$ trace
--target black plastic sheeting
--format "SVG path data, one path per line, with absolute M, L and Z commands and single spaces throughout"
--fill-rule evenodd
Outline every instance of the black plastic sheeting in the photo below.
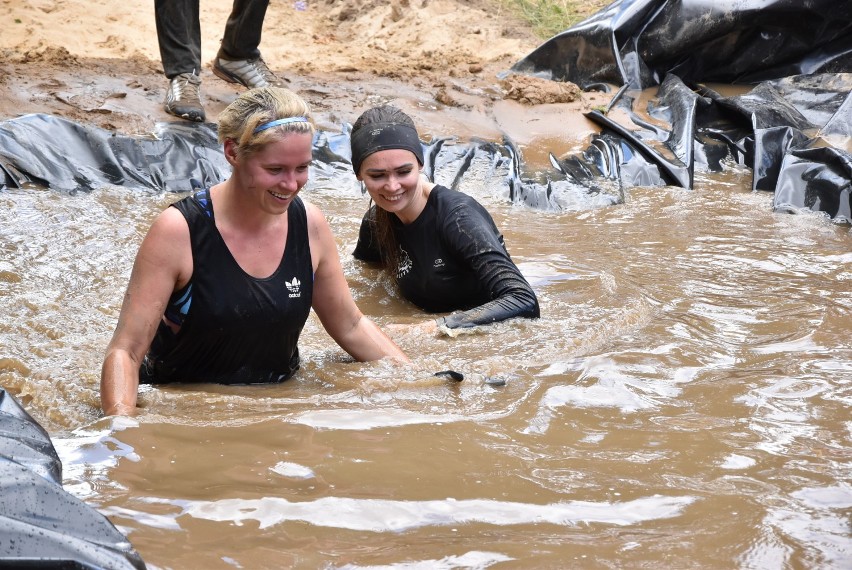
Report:
M 675 74 L 683 80 L 735 84 L 755 84 L 765 80 L 791 76 L 851 71 L 852 65 L 852 3 L 839 0 L 618 0 L 583 22 L 551 38 L 513 66 L 514 71 L 545 76 L 556 81 L 571 81 L 585 90 L 604 82 L 639 89 L 661 84 L 666 75 Z
M 62 465 L 47 432 L 32 418 L 12 395 L 0 387 L 0 504 L 0 567 L 29 568 L 98 569 L 111 570 L 132 569 L 140 570 L 147 567 L 127 540 L 105 517 L 62 489 Z
M 435 139 L 425 146 L 427 176 L 458 189 L 474 171 L 501 179 L 508 200 L 542 210 L 588 209 L 621 203 L 627 187 L 671 185 L 692 189 L 696 168 L 717 173 L 733 162 L 752 168 L 754 190 L 774 192 L 775 211 L 820 211 L 839 222 L 852 222 L 852 94 L 852 2 L 832 0 L 618 0 L 587 20 L 550 39 L 507 71 L 575 82 L 583 88 L 615 91 L 610 107 L 585 115 L 601 127 L 583 152 L 569 156 L 550 156 L 552 169 L 528 172 L 519 149 L 512 141 L 456 143 L 450 139 Z M 109 185 L 180 192 L 215 183 L 227 177 L 229 168 L 216 141 L 215 124 L 161 123 L 153 137 L 127 137 L 46 115 L 29 115 L 0 122 L 0 189 L 31 184 L 69 192 L 84 191 Z M 339 133 L 319 132 L 314 142 L 314 165 L 329 176 L 349 176 L 348 124 Z M 738 95 L 724 95 L 712 89 L 715 83 L 744 85 Z M 649 100 L 646 89 L 657 89 Z M 642 109 L 636 101 L 648 101 Z
M 619 0 L 583 22 L 551 38 L 513 66 L 511 71 L 561 81 L 572 81 L 584 89 L 608 90 L 621 86 L 606 112 L 592 111 L 586 115 L 603 129 L 582 155 L 555 160 L 557 169 L 577 183 L 590 184 L 601 177 L 619 181 L 624 186 L 666 184 L 692 188 L 696 164 L 711 171 L 721 171 L 727 158 L 752 168 L 754 189 L 774 192 L 775 211 L 819 210 L 838 222 L 852 222 L 850 187 L 852 180 L 852 98 L 852 2 L 831 0 L 739 0 L 733 3 L 716 0 Z M 715 83 L 750 86 L 746 94 L 724 97 L 706 85 Z M 636 108 L 639 91 L 659 86 L 647 108 Z
M 30 184 L 67 192 L 86 191 L 110 185 L 163 191 L 188 191 L 187 181 L 192 178 L 205 187 L 221 181 L 231 170 L 216 140 L 215 124 L 180 122 L 159 125 L 151 137 L 120 136 L 108 131 L 45 114 L 30 114 L 19 118 L 0 122 L 0 169 L 5 180 L 1 179 L 2 185 L 14 187 Z
M 214 124 L 189 123 L 185 121 L 158 124 L 156 133 L 152 137 L 124 136 L 92 126 L 83 125 L 50 115 L 32 114 L 0 122 L 0 191 L 5 187 L 37 186 L 70 193 L 112 186 L 119 186 L 145 190 L 182 192 L 211 185 L 225 179 L 230 173 L 230 167 L 223 155 Z M 458 189 L 476 165 L 477 174 L 499 179 L 505 183 L 509 200 L 542 209 L 584 209 L 615 204 L 623 201 L 623 193 L 603 185 L 580 185 L 567 182 L 566 177 L 558 173 L 536 178 L 525 177 L 519 152 L 511 141 L 500 143 L 477 141 L 462 144 L 451 138 L 436 138 L 424 145 L 424 172 L 432 179 L 439 173 L 443 184 Z M 314 167 L 327 177 L 352 177 L 349 142 L 350 125 L 342 125 L 340 132 L 319 131 L 314 138 Z

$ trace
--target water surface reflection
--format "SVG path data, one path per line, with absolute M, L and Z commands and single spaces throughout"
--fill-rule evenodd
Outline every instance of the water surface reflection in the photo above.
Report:
M 135 419 L 101 418 L 96 406 L 100 359 L 112 331 L 137 245 L 155 214 L 177 197 L 110 188 L 71 196 L 27 189 L 0 192 L 0 380 L 53 435 L 64 464 L 65 486 L 118 524 L 151 568 L 562 568 L 566 567 L 643 568 L 844 568 L 852 557 L 850 428 L 852 236 L 847 226 L 834 225 L 815 215 L 772 214 L 770 195 L 750 192 L 750 174 L 733 169 L 725 174 L 699 173 L 694 192 L 675 188 L 632 188 L 623 205 L 547 214 L 507 203 L 497 180 L 466 189 L 485 203 L 504 232 L 511 253 L 540 296 L 542 320 L 505 323 L 452 338 L 394 333 L 415 361 L 413 367 L 351 363 L 311 317 L 300 346 L 306 362 L 294 379 L 279 386 L 146 387 L 139 398 L 145 410 Z M 346 273 L 361 308 L 383 324 L 417 322 L 422 316 L 392 294 L 386 276 L 350 258 L 366 200 L 353 185 L 338 185 L 320 174 L 304 195 L 324 209 L 336 234 Z M 451 368 L 467 373 L 462 384 L 432 377 L 431 372 Z

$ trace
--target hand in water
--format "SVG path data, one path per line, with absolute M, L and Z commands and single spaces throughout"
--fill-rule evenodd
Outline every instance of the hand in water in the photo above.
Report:
M 390 333 L 402 335 L 427 335 L 434 336 L 438 331 L 438 326 L 436 320 L 429 320 L 417 323 L 403 324 L 394 324 L 386 325 L 385 328 Z

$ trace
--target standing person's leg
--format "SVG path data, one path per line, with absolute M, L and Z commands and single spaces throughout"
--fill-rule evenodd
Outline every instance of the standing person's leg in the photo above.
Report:
M 284 86 L 283 81 L 270 70 L 262 58 L 259 49 L 264 19 L 270 0 L 234 0 L 232 11 L 227 22 L 222 42 L 213 64 L 214 74 L 228 82 L 241 84 L 250 88 L 272 85 L 277 86 Z
M 205 120 L 206 116 L 200 97 L 201 40 L 199 0 L 155 0 L 155 18 L 159 45 L 164 74 L 170 80 L 164 103 L 164 111 L 184 119 L 201 122 Z
M 267 9 L 269 4 L 269 0 L 234 0 L 232 11 L 227 21 L 222 41 L 217 56 L 230 61 L 255 59 L 260 57 L 259 45 L 261 41 L 262 29 Z
M 155 18 L 159 47 L 164 74 L 170 79 L 182 73 L 190 73 L 199 75 L 201 66 L 201 38 L 199 4 L 199 0 L 155 0 Z

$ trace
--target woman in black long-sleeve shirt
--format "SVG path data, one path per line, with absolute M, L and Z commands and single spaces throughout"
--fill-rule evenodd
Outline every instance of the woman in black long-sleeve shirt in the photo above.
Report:
M 536 295 L 507 252 L 503 237 L 486 209 L 470 196 L 427 181 L 421 174 L 423 159 L 422 146 L 412 119 L 396 107 L 382 106 L 366 110 L 354 124 L 351 136 L 352 164 L 357 177 L 363 182 L 374 203 L 364 217 L 354 256 L 360 260 L 383 263 L 390 269 L 403 297 L 428 312 L 455 312 L 438 320 L 437 324 L 454 329 L 488 324 L 516 317 L 538 318 L 540 313 Z

